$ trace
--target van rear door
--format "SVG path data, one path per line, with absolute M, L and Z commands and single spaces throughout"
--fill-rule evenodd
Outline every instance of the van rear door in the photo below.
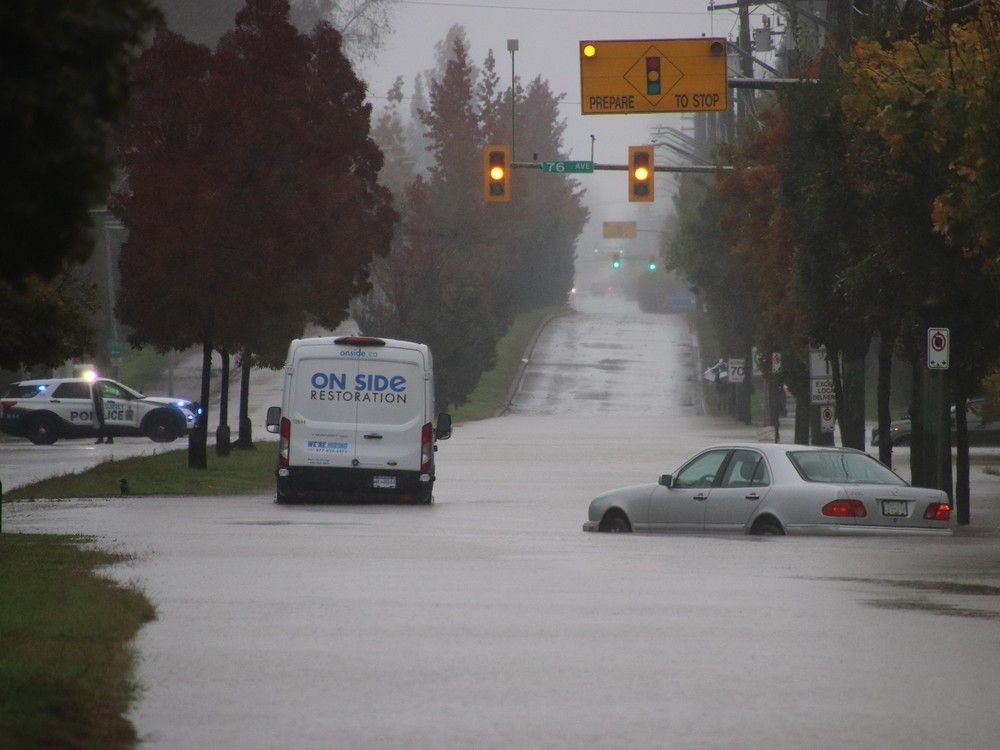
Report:
M 357 440 L 357 405 L 353 398 L 353 389 L 359 366 L 358 360 L 340 356 L 342 348 L 327 343 L 319 345 L 303 345 L 297 351 L 293 369 L 291 393 L 288 416 L 292 423 L 289 462 L 294 465 L 340 468 L 351 467 Z
M 421 462 L 421 439 L 425 416 L 426 391 L 430 387 L 424 376 L 428 369 L 421 349 L 388 345 L 377 350 L 377 357 L 358 358 L 358 370 L 354 384 L 357 426 L 356 457 L 361 468 L 419 471 Z

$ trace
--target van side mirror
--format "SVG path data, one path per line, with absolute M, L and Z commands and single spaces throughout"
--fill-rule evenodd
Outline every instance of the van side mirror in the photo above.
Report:
M 670 488 L 672 483 L 672 475 L 668 474 L 664 474 L 659 477 L 658 484 L 668 488 Z
M 452 434 L 452 419 L 450 414 L 446 413 L 439 413 L 437 419 L 437 424 L 435 430 L 436 439 L 443 440 L 450 438 Z
M 277 406 L 268 407 L 266 414 L 266 431 L 273 434 L 279 433 L 281 417 L 281 407 Z

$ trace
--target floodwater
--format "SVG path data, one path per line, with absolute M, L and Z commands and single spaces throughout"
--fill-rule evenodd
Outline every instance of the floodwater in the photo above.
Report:
M 700 416 L 696 395 L 699 356 L 683 318 L 639 314 L 627 300 L 577 300 L 577 313 L 551 320 L 539 336 L 507 415 L 456 427 L 453 439 L 440 444 L 434 506 L 275 506 L 270 496 L 130 499 L 18 504 L 5 508 L 5 529 L 86 533 L 137 557 L 111 574 L 141 586 L 155 602 L 159 617 L 137 637 L 142 694 L 132 716 L 147 747 L 164 748 L 868 748 L 996 747 L 1000 739 L 1000 533 L 984 527 L 949 538 L 773 538 L 583 534 L 589 499 L 617 485 L 650 481 L 705 445 L 721 440 L 753 439 L 757 429 Z

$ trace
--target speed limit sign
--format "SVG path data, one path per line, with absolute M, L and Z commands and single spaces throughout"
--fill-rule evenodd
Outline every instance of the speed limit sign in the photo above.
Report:
M 950 328 L 931 327 L 927 329 L 927 367 L 930 369 L 940 369 L 944 370 L 949 369 L 950 339 Z

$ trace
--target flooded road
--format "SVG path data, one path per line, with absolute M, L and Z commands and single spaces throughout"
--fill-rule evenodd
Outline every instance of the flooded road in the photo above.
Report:
M 625 300 L 578 301 L 576 314 L 553 319 L 540 334 L 507 415 L 458 427 L 440 451 L 434 506 L 275 506 L 271 496 L 137 499 L 21 504 L 5 508 L 5 529 L 87 533 L 138 557 L 112 573 L 145 588 L 159 615 L 138 637 L 142 694 L 133 716 L 146 747 L 165 748 L 581 748 L 886 748 L 995 747 L 1000 734 L 1000 533 L 986 525 L 946 538 L 774 538 L 584 534 L 580 530 L 591 497 L 613 487 L 652 480 L 712 441 L 755 438 L 756 429 L 700 415 L 696 400 L 697 352 L 681 317 L 642 315 Z M 980 502 L 992 512 L 997 499 L 980 488 Z

